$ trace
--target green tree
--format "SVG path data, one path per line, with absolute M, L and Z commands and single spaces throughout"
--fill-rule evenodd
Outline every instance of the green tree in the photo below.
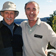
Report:
M 52 22 L 52 28 L 56 34 L 56 15 L 54 11 L 54 14 Z
M 48 20 L 47 23 L 50 24 L 50 25 L 56 34 L 56 11 L 54 11 L 54 13 L 50 15 L 50 18 L 46 20 Z M 50 42 L 48 45 L 48 49 L 54 48 L 54 47 L 50 45 Z
M 49 20 L 47 17 L 47 23 L 52 27 L 53 16 L 54 18 L 53 14 L 51 14 Z
M 54 13 L 50 15 L 50 16 L 49 20 L 47 17 L 47 23 L 51 26 L 55 33 L 56 31 L 56 11 L 54 11 Z

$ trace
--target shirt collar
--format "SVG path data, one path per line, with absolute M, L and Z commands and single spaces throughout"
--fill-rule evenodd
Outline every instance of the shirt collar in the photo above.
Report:
M 39 25 L 40 25 L 41 21 L 40 18 L 38 18 L 36 24 Z
M 36 24 L 34 25 L 40 25 L 41 23 L 40 17 L 39 19 L 38 17 Z M 29 26 L 29 24 L 27 20 L 26 24 Z

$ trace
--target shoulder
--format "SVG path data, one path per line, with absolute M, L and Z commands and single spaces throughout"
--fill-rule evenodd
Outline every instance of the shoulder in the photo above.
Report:
M 17 25 L 19 24 L 14 24 L 14 32 L 17 34 L 22 35 L 22 30 L 21 26 Z
M 0 29 L 3 25 L 2 21 L 1 20 L 0 23 Z
M 22 29 L 20 25 L 18 24 L 16 24 L 14 23 L 16 29 Z
M 47 22 L 41 21 L 41 24 L 46 25 L 46 26 L 49 25 Z
M 41 21 L 42 28 L 43 27 L 47 29 L 52 29 L 52 28 L 48 23 Z
M 20 25 L 15 23 L 14 22 L 15 27 L 20 27 Z
M 24 24 L 28 22 L 29 21 L 25 21 L 21 22 L 21 24 Z
M 29 21 L 24 21 L 22 22 L 21 22 L 20 26 L 22 27 Z

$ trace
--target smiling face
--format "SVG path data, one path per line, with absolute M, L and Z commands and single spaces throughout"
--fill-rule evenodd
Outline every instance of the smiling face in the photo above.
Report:
M 14 11 L 3 11 L 5 12 L 1 12 L 1 14 L 3 17 L 6 23 L 9 25 L 13 23 L 16 15 Z
M 29 21 L 36 21 L 37 20 L 37 16 L 39 12 L 38 6 L 35 2 L 31 2 L 27 4 L 25 10 L 25 12 Z

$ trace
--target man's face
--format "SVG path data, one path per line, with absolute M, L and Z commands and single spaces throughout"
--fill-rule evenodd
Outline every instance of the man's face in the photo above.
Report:
M 1 14 L 3 17 L 5 21 L 8 25 L 12 24 L 14 22 L 15 16 L 16 16 L 14 11 L 3 11 L 5 12 L 1 12 Z
M 29 21 L 36 21 L 37 20 L 37 16 L 39 12 L 38 7 L 38 5 L 37 4 L 32 2 L 31 4 L 31 2 L 27 4 L 26 7 L 25 12 L 27 16 Z

